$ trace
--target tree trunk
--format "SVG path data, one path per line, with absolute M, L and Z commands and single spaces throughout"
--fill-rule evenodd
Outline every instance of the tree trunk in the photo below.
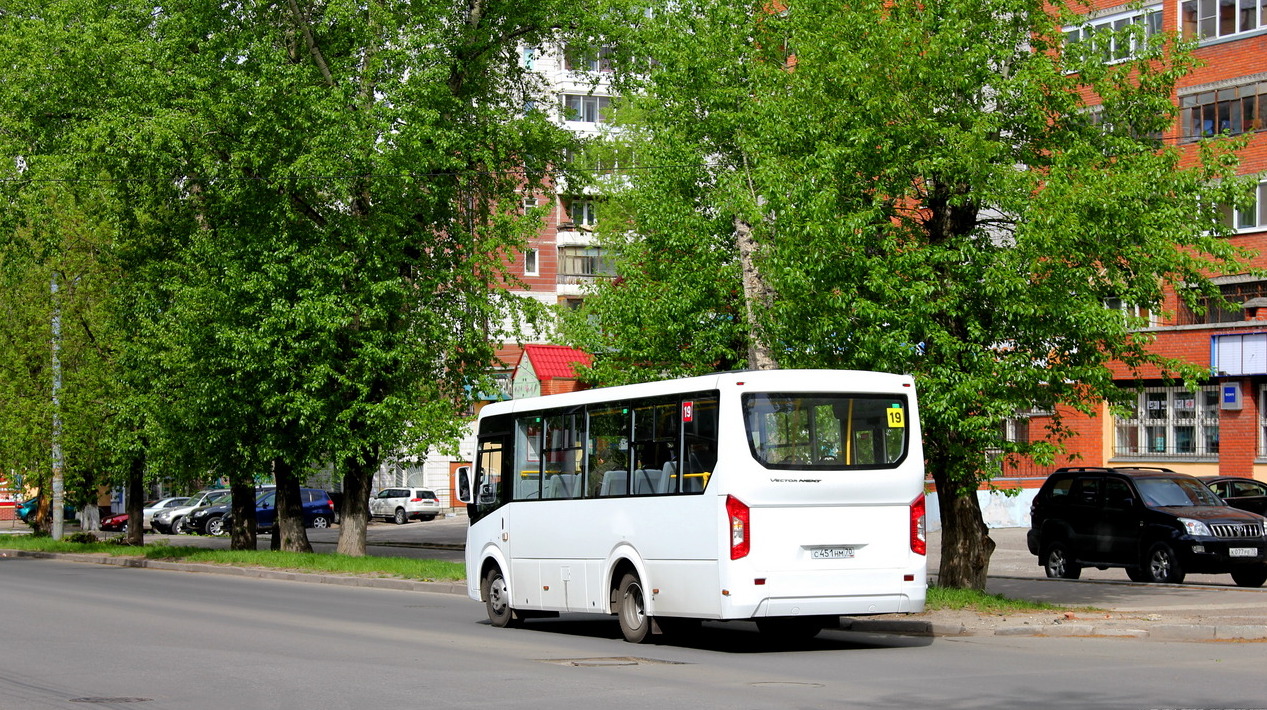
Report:
M 774 303 L 774 292 L 762 276 L 757 265 L 757 254 L 759 246 L 752 234 L 751 224 L 736 216 L 733 221 L 736 245 L 740 256 L 746 317 L 749 334 L 748 367 L 755 370 L 770 370 L 779 368 L 758 318 L 758 313 L 769 308 Z
M 231 509 L 230 550 L 257 550 L 256 507 L 255 501 L 258 494 L 250 481 L 240 481 L 234 480 L 231 484 Z
M 336 550 L 338 553 L 353 556 L 364 556 L 366 552 L 366 537 L 369 518 L 368 503 L 372 486 L 373 475 L 377 467 L 377 460 L 372 457 L 349 457 L 344 460 L 343 495 L 341 514 L 340 533 Z
M 949 467 L 943 463 L 933 466 L 934 481 L 937 489 L 942 528 L 940 570 L 936 582 L 941 587 L 985 590 L 990 557 L 996 547 L 984 522 L 975 486 L 966 490 L 949 480 L 947 473 Z M 930 456 L 930 466 L 934 462 Z
M 127 541 L 129 545 L 140 546 L 144 544 L 143 516 L 144 502 L 144 486 L 145 456 L 139 453 L 135 453 L 130 463 L 127 480 L 126 512 L 128 516 L 128 524 Z
M 273 533 L 272 550 L 312 553 L 313 549 L 306 534 L 299 481 L 289 463 L 275 458 L 273 467 L 276 486 L 275 505 L 276 518 Z

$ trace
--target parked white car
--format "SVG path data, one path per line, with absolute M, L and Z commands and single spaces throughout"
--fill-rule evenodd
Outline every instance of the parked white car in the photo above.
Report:
M 153 530 L 152 521 L 155 514 L 165 509 L 179 507 L 190 499 L 186 497 L 167 497 L 159 500 L 143 508 L 143 529 L 148 530 Z
M 380 518 L 387 521 L 393 521 L 397 524 L 403 524 L 413 519 L 428 521 L 433 520 L 440 512 L 440 503 L 434 491 L 423 488 L 388 488 L 382 490 L 370 500 L 370 518 Z

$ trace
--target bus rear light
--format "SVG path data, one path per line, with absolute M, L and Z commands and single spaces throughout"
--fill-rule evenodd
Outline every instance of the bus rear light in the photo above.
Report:
M 750 510 L 748 506 L 733 496 L 728 495 L 725 504 L 729 520 L 730 538 L 730 556 L 733 561 L 747 556 L 750 551 Z
M 926 526 L 926 502 L 925 495 L 921 494 L 910 506 L 910 545 L 912 552 L 921 555 L 927 555 Z

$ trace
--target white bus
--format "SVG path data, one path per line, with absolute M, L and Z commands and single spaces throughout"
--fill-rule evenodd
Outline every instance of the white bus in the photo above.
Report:
M 763 633 L 809 637 L 846 615 L 922 612 L 926 593 L 924 466 L 914 384 L 910 376 L 858 371 L 778 370 L 734 372 L 488 404 L 479 414 L 475 471 L 459 470 L 459 498 L 469 506 L 466 565 L 469 597 L 485 602 L 492 625 L 504 628 L 528 617 L 581 612 L 617 615 L 625 640 L 636 643 L 671 626 L 686 627 L 701 620 L 754 620 Z

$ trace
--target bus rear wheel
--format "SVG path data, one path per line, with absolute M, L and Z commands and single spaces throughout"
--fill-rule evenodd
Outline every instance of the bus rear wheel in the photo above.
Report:
M 616 608 L 623 637 L 628 643 L 644 643 L 650 635 L 651 621 L 646 612 L 646 601 L 644 591 L 637 575 L 630 573 L 624 575 L 617 589 Z
M 510 599 L 506 582 L 500 569 L 495 567 L 486 573 L 482 585 L 482 595 L 485 601 L 487 613 L 493 627 L 504 628 L 517 625 L 520 617 L 510 605 Z

